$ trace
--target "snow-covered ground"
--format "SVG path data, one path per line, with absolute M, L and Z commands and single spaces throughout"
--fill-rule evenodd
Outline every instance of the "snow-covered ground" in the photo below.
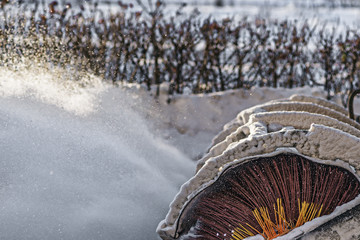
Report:
M 165 215 L 168 210 L 168 205 L 180 187 L 195 172 L 195 163 L 193 159 L 204 153 L 211 142 L 211 138 L 221 129 L 223 124 L 234 118 L 241 109 L 273 99 L 287 97 L 295 93 L 300 93 L 322 96 L 321 90 L 308 88 L 288 90 L 280 89 L 260 89 L 231 91 L 217 94 L 193 96 L 176 96 L 170 104 L 166 103 L 167 96 L 163 93 L 158 100 L 140 86 L 127 86 L 115 87 L 107 86 L 94 77 L 84 79 L 87 83 L 84 88 L 80 82 L 76 85 L 68 81 L 59 81 L 60 75 L 39 69 L 10 72 L 0 68 L 0 167 L 1 171 L 0 218 L 1 239 L 158 239 L 155 230 L 158 223 Z

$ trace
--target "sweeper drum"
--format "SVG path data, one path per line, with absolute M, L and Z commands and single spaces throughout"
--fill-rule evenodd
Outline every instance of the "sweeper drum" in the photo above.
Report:
M 360 124 L 348 117 L 345 109 L 333 103 L 318 98 L 294 95 L 288 99 L 273 101 L 243 111 L 220 132 L 213 140 L 212 145 L 208 152 L 198 163 L 196 175 L 183 185 L 171 204 L 167 217 L 158 224 L 157 232 L 164 239 L 243 239 L 247 238 L 258 239 L 297 239 L 360 204 Z

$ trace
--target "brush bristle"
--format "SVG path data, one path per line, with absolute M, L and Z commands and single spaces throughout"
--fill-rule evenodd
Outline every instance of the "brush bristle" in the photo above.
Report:
M 235 230 L 242 226 L 242 235 L 250 236 L 250 232 L 254 235 L 265 231 L 253 211 L 258 210 L 258 216 L 267 215 L 267 220 L 278 224 L 285 215 L 288 226 L 280 225 L 277 227 L 290 228 L 287 226 L 297 227 L 316 217 L 333 212 L 336 207 L 350 201 L 360 194 L 360 185 L 356 177 L 348 171 L 339 167 L 316 163 L 305 158 L 294 154 L 281 154 L 276 156 L 256 159 L 246 163 L 229 168 L 212 185 L 205 189 L 189 204 L 180 224 L 182 239 L 231 239 Z M 276 210 L 282 212 L 276 215 Z M 277 203 L 277 208 L 273 206 Z
M 299 216 L 295 225 L 287 219 L 281 199 L 277 199 L 277 208 L 274 203 L 274 214 L 275 222 L 272 221 L 269 213 L 268 209 L 264 207 L 259 210 L 255 209 L 253 213 L 258 223 L 262 229 L 262 232 L 258 232 L 252 225 L 246 224 L 248 226 L 244 227 L 243 225 L 239 224 L 240 226 L 233 231 L 231 240 L 242 240 L 247 237 L 255 235 L 251 230 L 252 229 L 257 233 L 262 235 L 266 239 L 270 240 L 287 233 L 293 229 L 302 225 L 307 222 L 312 220 L 317 217 L 321 216 L 322 207 L 313 203 L 302 202 L 301 206 L 299 200 Z

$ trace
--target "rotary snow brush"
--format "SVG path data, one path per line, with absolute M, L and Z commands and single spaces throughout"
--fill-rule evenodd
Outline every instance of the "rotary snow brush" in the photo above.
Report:
M 356 206 L 360 204 L 360 124 L 349 118 L 345 109 L 335 104 L 318 98 L 295 95 L 288 99 L 274 101 L 242 111 L 235 119 L 225 126 L 223 131 L 214 138 L 213 143 L 207 154 L 199 161 L 196 175 L 183 185 L 171 204 L 170 209 L 165 219 L 158 224 L 157 232 L 164 239 L 251 239 L 297 239 Z

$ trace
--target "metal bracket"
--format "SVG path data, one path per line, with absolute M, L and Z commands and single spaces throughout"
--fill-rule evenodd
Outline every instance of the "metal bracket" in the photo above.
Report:
M 358 94 L 360 93 L 360 89 L 356 89 L 358 90 L 354 90 L 350 95 L 348 101 L 348 108 L 349 114 L 348 116 L 352 119 L 359 123 L 360 123 L 360 116 L 358 116 L 355 118 L 353 105 L 354 97 Z

